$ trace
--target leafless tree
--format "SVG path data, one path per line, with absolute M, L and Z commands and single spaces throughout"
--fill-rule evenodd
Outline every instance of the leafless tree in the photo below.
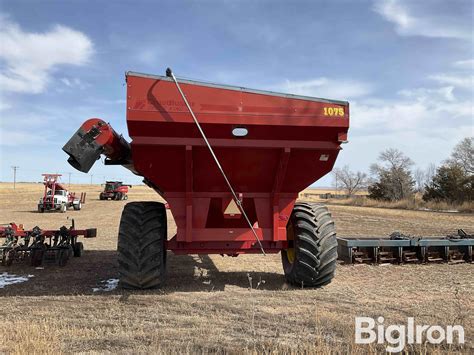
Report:
M 412 160 L 399 150 L 395 148 L 390 148 L 381 152 L 378 158 L 379 164 L 374 164 L 371 166 L 371 170 L 374 174 L 381 170 L 409 170 L 414 164 Z
M 436 166 L 434 163 L 430 163 L 425 170 L 418 168 L 414 170 L 413 176 L 415 183 L 415 191 L 417 192 L 424 193 L 427 185 L 431 184 L 430 183 L 433 179 L 436 174 L 436 170 L 437 170 Z
M 433 179 L 433 178 L 436 174 L 437 167 L 436 166 L 434 163 L 430 163 L 426 169 L 425 174 L 426 183 L 429 184 Z
M 427 182 L 426 178 L 427 174 L 423 169 L 419 168 L 415 169 L 415 170 L 413 175 L 415 183 L 415 191 L 419 192 L 423 192 L 426 184 Z
M 467 174 L 474 174 L 474 145 L 473 147 L 474 137 L 466 137 L 457 144 L 452 152 L 451 157 L 447 162 L 451 164 L 455 164 L 460 166 Z
M 348 195 L 352 196 L 359 191 L 367 187 L 367 175 L 364 173 L 359 171 L 355 172 L 350 170 L 349 166 L 346 165 L 342 168 L 337 168 L 333 169 L 334 180 L 337 181 L 339 186 L 346 190 Z

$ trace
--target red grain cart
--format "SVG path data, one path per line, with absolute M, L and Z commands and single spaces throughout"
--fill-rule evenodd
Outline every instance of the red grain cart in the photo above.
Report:
M 131 143 L 115 132 L 109 124 L 97 118 L 88 119 L 62 149 L 70 156 L 68 161 L 80 171 L 87 172 L 102 153 L 106 156 L 105 165 L 121 165 L 144 177 L 144 181 L 168 202 L 177 226 L 177 234 L 168 241 L 165 204 L 154 202 L 136 202 L 127 204 L 122 214 L 118 244 L 121 286 L 129 288 L 146 288 L 160 286 L 164 280 L 167 249 L 179 254 L 225 254 L 233 256 L 244 253 L 282 253 L 283 268 L 288 281 L 299 286 L 320 286 L 331 282 L 336 265 L 337 245 L 334 224 L 326 207 L 309 203 L 294 203 L 299 192 L 332 170 L 342 143 L 347 141 L 349 122 L 349 106 L 347 102 L 277 93 L 187 80 L 177 80 L 169 69 L 166 77 L 127 72 L 127 122 Z

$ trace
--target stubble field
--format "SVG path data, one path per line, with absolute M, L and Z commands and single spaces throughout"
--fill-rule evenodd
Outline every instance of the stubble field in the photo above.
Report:
M 41 184 L 18 184 L 14 191 L 9 184 L 0 184 L 0 223 L 12 222 L 23 223 L 26 227 L 58 228 L 74 219 L 77 228 L 97 227 L 98 238 L 85 240 L 86 252 L 82 258 L 74 258 L 63 268 L 47 264 L 40 269 L 20 264 L 0 268 L 0 272 L 29 277 L 28 281 L 0 288 L 0 352 L 31 353 L 111 352 L 115 353 L 156 352 L 188 353 L 201 352 L 268 352 L 272 353 L 323 352 L 362 353 L 384 351 L 384 345 L 354 345 L 354 320 L 356 316 L 385 317 L 385 324 L 406 324 L 407 317 L 415 317 L 416 324 L 463 325 L 466 332 L 466 344 L 462 347 L 433 347 L 422 344 L 410 349 L 429 352 L 460 351 L 468 353 L 473 351 L 474 299 L 473 264 L 438 265 L 338 266 L 336 277 L 331 284 L 321 289 L 296 289 L 285 283 L 279 255 L 226 257 L 216 255 L 168 256 L 168 281 L 162 289 L 147 291 L 102 290 L 106 280 L 117 278 L 116 245 L 120 214 L 127 201 L 100 201 L 98 197 L 101 187 L 97 185 L 75 185 L 73 191 L 87 191 L 88 199 L 82 210 L 62 213 L 36 213 L 36 204 L 42 192 Z M 474 232 L 474 215 L 370 208 L 330 205 L 330 210 L 335 220 L 339 236 L 386 235 L 396 230 L 415 235 L 453 234 L 458 227 Z M 153 191 L 142 185 L 131 188 L 128 201 L 160 200 Z M 174 222 L 169 214 L 169 226 Z M 176 229 L 169 227 L 169 235 Z

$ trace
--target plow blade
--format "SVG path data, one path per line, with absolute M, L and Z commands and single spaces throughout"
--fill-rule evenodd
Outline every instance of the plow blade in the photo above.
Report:
M 442 237 L 438 236 L 424 237 L 413 237 L 407 236 L 397 233 L 385 238 L 379 237 L 355 238 L 337 238 L 339 259 L 347 264 L 370 264 L 393 263 L 397 264 L 410 263 L 434 263 L 438 262 L 457 263 L 473 263 L 473 257 L 474 235 L 468 235 L 463 230 L 459 230 L 457 235 L 453 235 Z
M 359 239 L 337 238 L 338 242 L 338 251 L 339 259 L 344 261 L 346 263 L 352 263 L 356 264 L 365 263 L 399 263 L 403 262 L 403 252 L 410 249 L 411 245 L 411 240 L 393 240 L 374 237 Z

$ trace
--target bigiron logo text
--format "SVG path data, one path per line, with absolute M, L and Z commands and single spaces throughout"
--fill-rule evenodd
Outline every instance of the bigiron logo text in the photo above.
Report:
M 355 317 L 355 344 L 387 344 L 386 351 L 391 352 L 401 352 L 408 345 L 428 343 L 433 344 L 464 344 L 464 328 L 460 325 L 449 325 L 445 326 L 437 325 L 421 325 L 415 324 L 415 319 L 412 317 L 407 318 L 406 324 L 400 324 L 384 325 L 384 317 L 378 317 L 376 322 L 375 318 L 368 317 Z

